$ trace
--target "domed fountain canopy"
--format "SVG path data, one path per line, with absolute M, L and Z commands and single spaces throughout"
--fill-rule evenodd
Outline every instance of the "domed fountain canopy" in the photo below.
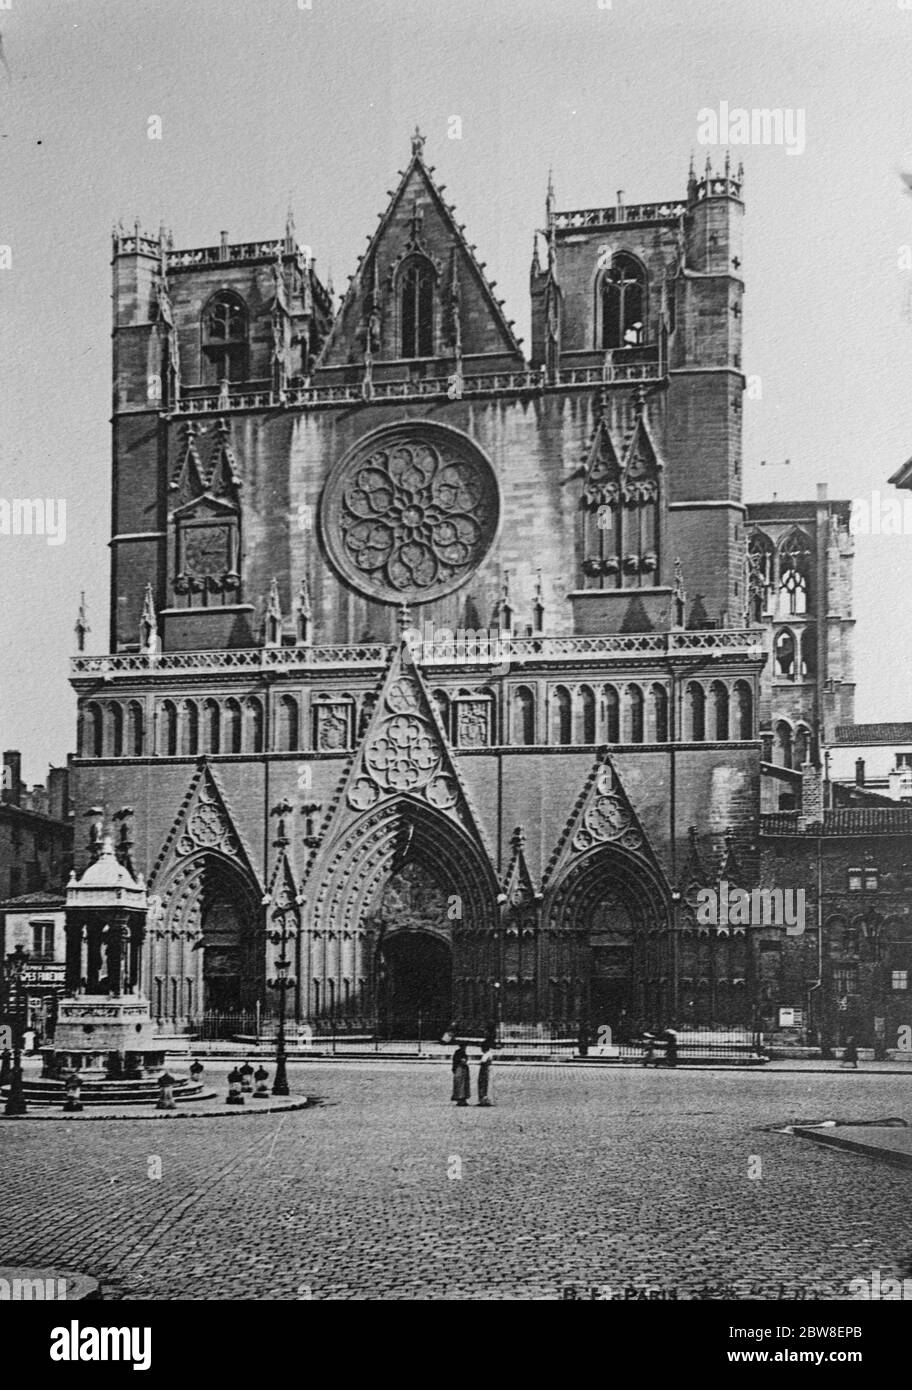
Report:
M 105 836 L 98 857 L 85 869 L 79 878 L 73 870 L 68 883 L 66 898 L 67 908 L 100 908 L 111 907 L 126 908 L 144 912 L 147 908 L 146 888 L 142 875 L 134 877 L 118 859 L 110 836 Z

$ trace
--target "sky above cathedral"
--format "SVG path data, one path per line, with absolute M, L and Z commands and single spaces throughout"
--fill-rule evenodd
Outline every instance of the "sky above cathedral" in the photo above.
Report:
M 75 698 L 66 681 L 80 590 L 87 594 L 90 652 L 108 650 L 110 495 L 110 235 L 113 222 L 170 227 L 177 247 L 216 245 L 224 228 L 233 242 L 280 236 L 290 199 L 300 241 L 313 248 L 318 274 L 343 291 L 409 156 L 416 121 L 426 137 L 425 153 L 530 350 L 528 276 L 534 229 L 542 226 L 548 168 L 553 167 L 557 209 L 590 207 L 684 197 L 689 158 L 721 164 L 725 149 L 706 140 L 761 138 L 730 149 L 745 164 L 744 371 L 754 383 L 744 402 L 745 500 L 811 498 L 822 481 L 832 498 L 889 499 L 887 479 L 912 452 L 912 199 L 900 172 L 912 172 L 912 11 L 903 0 L 737 0 L 309 0 L 15 0 L 0 12 L 0 160 L 4 192 L 0 210 L 0 472 L 2 496 L 65 499 L 65 538 L 0 535 L 0 730 L 4 746 L 23 750 L 25 779 L 36 782 L 75 747 Z M 912 571 L 912 535 L 872 534 L 855 538 L 857 719 L 912 718 L 912 607 L 904 597 Z M 762 143 L 763 128 L 735 114 L 781 111 L 782 139 Z

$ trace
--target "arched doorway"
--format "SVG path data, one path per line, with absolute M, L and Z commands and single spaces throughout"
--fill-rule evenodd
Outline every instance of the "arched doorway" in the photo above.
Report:
M 241 988 L 243 960 L 242 949 L 243 923 L 236 903 L 219 891 L 202 908 L 203 994 L 203 1007 L 205 1011 L 240 1011 L 242 1007 L 242 992 Z
M 439 1038 L 452 1022 L 452 963 L 450 947 L 444 939 L 428 931 L 399 931 L 384 939 L 379 949 L 381 959 L 378 968 L 380 987 L 379 1009 L 381 1030 L 389 1037 L 402 1038 L 420 1037 Z
M 549 1015 L 569 1027 L 585 1021 L 592 1033 L 607 1025 L 614 1040 L 622 1041 L 645 1028 L 670 1024 L 674 1006 L 670 895 L 657 870 L 648 861 L 617 846 L 604 845 L 585 852 L 558 882 L 545 909 L 549 946 L 545 969 L 548 996 L 543 1002 Z
M 261 927 L 262 913 L 256 887 L 240 867 L 217 852 L 203 852 L 182 859 L 162 884 L 159 911 L 147 936 L 148 977 L 155 1018 L 175 1023 L 199 1021 L 203 1016 L 253 1013 L 258 999 L 267 1012 L 271 1001 L 265 991 L 265 938 Z

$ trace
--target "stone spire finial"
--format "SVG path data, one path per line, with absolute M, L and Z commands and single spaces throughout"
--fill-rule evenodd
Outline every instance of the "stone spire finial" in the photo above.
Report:
M 85 592 L 81 590 L 75 630 L 77 642 L 77 652 L 82 653 L 85 648 L 85 640 L 86 636 L 91 630 L 87 620 L 87 610 L 85 600 Z
M 416 124 L 415 130 L 411 138 L 411 145 L 412 155 L 418 157 L 422 157 L 426 138 L 420 131 L 420 127 Z
M 140 652 L 147 654 L 154 654 L 158 652 L 159 642 L 154 595 L 151 582 L 148 582 L 145 589 L 144 600 L 140 623 Z
M 277 579 L 274 575 L 271 582 L 266 605 L 265 626 L 265 646 L 270 647 L 277 647 L 281 645 L 282 633 L 282 609 Z

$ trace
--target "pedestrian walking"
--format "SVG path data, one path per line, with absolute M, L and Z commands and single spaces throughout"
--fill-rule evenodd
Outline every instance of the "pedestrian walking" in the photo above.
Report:
M 678 1036 L 676 1030 L 669 1028 L 664 1031 L 664 1037 L 666 1041 L 665 1064 L 671 1067 L 676 1067 L 678 1058 Z
M 854 1036 L 848 1036 L 843 1052 L 840 1066 L 850 1066 L 854 1069 L 858 1070 L 858 1048 Z
M 453 1086 L 451 1099 L 460 1107 L 466 1107 L 470 1094 L 470 1077 L 468 1057 L 465 1045 L 459 1042 L 453 1055 L 452 1062 Z
M 478 1092 L 478 1105 L 484 1107 L 491 1106 L 490 1090 L 491 1070 L 494 1054 L 494 1038 L 489 1035 L 482 1041 L 477 1084 Z

